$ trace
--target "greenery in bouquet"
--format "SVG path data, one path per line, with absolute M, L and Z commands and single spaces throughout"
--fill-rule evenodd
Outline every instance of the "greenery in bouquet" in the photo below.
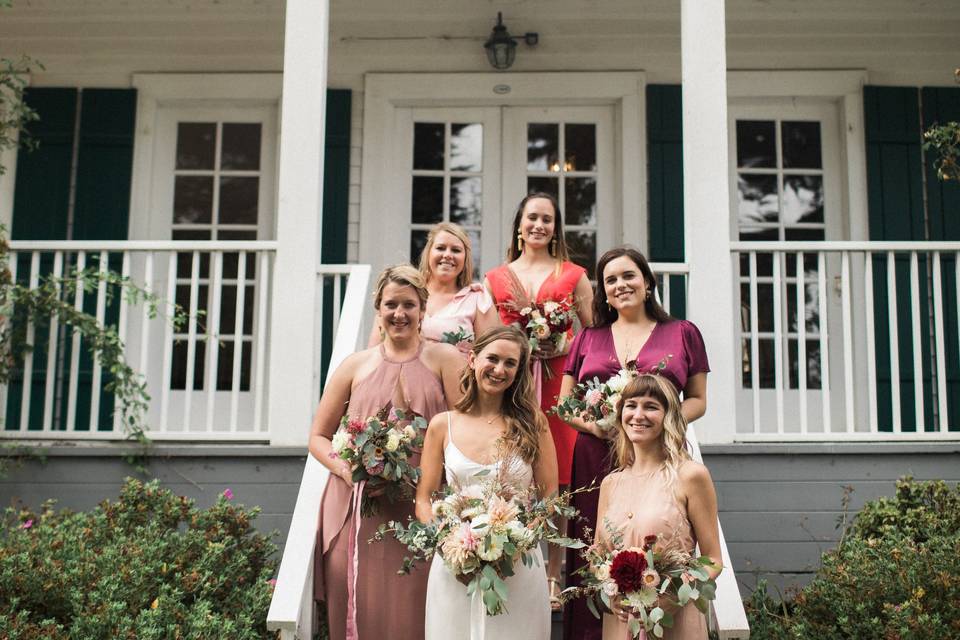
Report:
M 562 419 L 580 418 L 587 422 L 592 422 L 605 431 L 613 429 L 616 425 L 616 407 L 623 389 L 638 373 L 632 361 L 626 367 L 603 383 L 596 376 L 591 380 L 575 385 L 570 394 L 564 398 L 553 408 L 553 412 Z
M 452 331 L 444 332 L 441 337 L 441 342 L 455 346 L 461 351 L 465 352 L 469 351 L 475 336 L 462 326 L 458 326 L 456 331 Z
M 546 497 L 540 496 L 535 487 L 522 490 L 508 480 L 512 475 L 508 468 L 515 465 L 501 464 L 498 472 L 492 476 L 488 471 L 477 474 L 478 481 L 464 486 L 449 486 L 432 504 L 434 519 L 426 524 L 413 520 L 406 524 L 391 522 L 380 527 L 375 538 L 379 540 L 389 534 L 408 547 L 412 555 L 405 558 L 400 573 L 409 573 L 416 563 L 430 560 L 437 553 L 451 572 L 466 586 L 468 595 L 480 592 L 488 616 L 494 616 L 506 612 L 509 593 L 506 579 L 514 574 L 517 561 L 530 568 L 539 562 L 535 553 L 542 541 L 570 548 L 580 548 L 586 546 L 580 541 L 563 536 L 556 523 L 559 519 L 576 517 L 578 511 L 569 505 L 572 492 Z
M 602 611 L 609 612 L 619 609 L 628 613 L 628 629 L 633 638 L 639 638 L 643 631 L 660 639 L 674 623 L 672 611 L 691 603 L 705 615 L 709 602 L 716 597 L 716 582 L 708 575 L 712 560 L 706 556 L 695 557 L 671 540 L 663 540 L 655 535 L 646 535 L 642 547 L 623 547 L 623 532 L 615 528 L 607 520 L 604 524 L 609 536 L 609 544 L 595 543 L 581 552 L 586 564 L 576 573 L 582 578 L 581 586 L 567 589 L 563 593 L 564 600 L 585 596 L 590 611 L 599 618 Z
M 344 416 L 341 420 L 340 427 L 333 437 L 331 456 L 347 461 L 351 466 L 353 483 L 358 490 L 362 490 L 361 515 L 368 517 L 379 513 L 381 496 L 393 503 L 411 499 L 420 476 L 419 468 L 410 463 L 410 459 L 422 449 L 427 422 L 424 418 L 414 415 L 409 419 L 403 411 L 385 409 L 365 420 Z

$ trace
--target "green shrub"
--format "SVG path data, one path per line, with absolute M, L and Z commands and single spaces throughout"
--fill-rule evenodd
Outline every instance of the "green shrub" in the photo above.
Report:
M 812 581 L 796 593 L 791 602 L 779 603 L 766 595 L 766 586 L 761 584 L 747 603 L 752 640 L 800 640 L 825 638 L 859 640 L 937 640 L 960 637 L 960 573 L 957 569 L 957 560 L 960 556 L 960 487 L 952 488 L 942 481 L 920 482 L 905 477 L 898 482 L 895 498 L 882 498 L 866 504 L 845 532 L 838 547 L 822 555 L 820 567 Z
M 229 490 L 208 510 L 198 510 L 192 501 L 159 487 L 156 481 L 146 484 L 128 478 L 117 502 L 105 501 L 89 513 L 56 512 L 48 502 L 39 513 L 7 509 L 0 527 L 0 637 L 11 640 L 128 638 L 140 640 L 167 639 L 257 639 L 274 637 L 264 627 L 273 585 L 275 545 L 251 526 L 259 510 L 232 505 Z

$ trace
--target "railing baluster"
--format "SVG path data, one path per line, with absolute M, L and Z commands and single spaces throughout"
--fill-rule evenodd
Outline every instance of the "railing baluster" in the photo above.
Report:
M 671 276 L 668 274 L 663 274 L 663 284 L 662 288 L 663 292 L 662 299 L 662 306 L 669 314 L 670 312 L 672 302 L 671 291 Z
M 186 371 L 186 378 L 183 413 L 183 432 L 190 432 L 191 428 L 192 399 L 194 390 L 197 334 L 197 321 L 199 290 L 199 274 L 201 255 L 199 251 L 192 251 L 190 286 L 188 333 Z
M 795 257 L 796 276 L 795 291 L 796 317 L 798 338 L 797 343 L 797 374 L 799 398 L 800 422 L 800 432 L 805 435 L 808 431 L 807 398 L 807 373 L 806 350 L 806 305 L 804 253 L 800 251 Z M 821 334 L 823 328 L 821 322 Z
M 944 432 L 949 431 L 949 417 L 948 412 L 945 355 L 944 320 L 943 310 L 942 289 L 941 252 L 933 252 L 933 295 L 934 311 L 935 355 L 937 378 L 939 431 Z
M 776 407 L 777 433 L 784 434 L 784 382 L 783 369 L 784 365 L 783 348 L 783 331 L 782 327 L 784 311 L 782 300 L 782 265 L 785 254 L 781 251 L 772 252 L 773 262 L 773 302 L 774 336 L 774 363 Z
M 102 377 L 102 368 L 98 357 L 94 357 L 92 363 L 90 415 L 89 420 L 89 432 L 95 432 L 99 430 L 99 418 L 100 396 Z M 96 305 L 96 323 L 103 328 L 106 324 L 105 316 L 106 312 L 106 294 L 107 284 L 106 277 L 109 261 L 109 255 L 108 251 L 101 251 L 98 270 L 98 283 Z
M 59 339 L 59 315 L 53 315 L 50 319 L 48 339 L 48 349 L 45 380 L 45 389 L 43 411 L 43 431 L 52 431 L 53 427 L 55 389 Z M 55 285 L 56 297 L 59 301 L 61 294 L 61 285 L 59 281 L 62 277 L 64 256 L 62 251 L 56 251 L 54 255 L 54 263 L 52 277 L 58 283 Z
M 911 319 L 914 387 L 915 405 L 915 423 L 917 432 L 923 432 L 925 428 L 923 381 L 922 342 L 920 324 L 920 284 L 917 251 L 911 251 L 910 258 Z
M 333 277 L 333 319 L 332 326 L 333 334 L 337 333 L 339 326 L 339 321 L 342 310 L 341 306 L 342 304 L 341 296 L 342 290 L 342 283 L 345 276 L 341 274 L 335 274 Z
M 759 356 L 758 293 L 757 270 L 757 252 L 752 250 L 749 254 L 749 284 L 750 306 L 750 324 L 751 372 L 750 370 L 753 407 L 753 432 L 759 434 L 761 426 L 760 419 L 760 400 L 759 377 L 758 371 L 759 367 Z
M 850 251 L 843 251 L 841 255 L 841 295 L 843 338 L 844 380 L 844 389 L 845 427 L 846 431 L 852 433 L 855 429 L 855 405 L 854 396 L 852 315 L 850 281 L 851 277 L 850 268 Z
M 166 321 L 164 332 L 164 344 L 162 370 L 162 376 L 159 382 L 161 386 L 161 405 L 160 432 L 167 432 L 169 428 L 169 409 L 172 378 L 172 356 L 174 337 L 174 329 L 171 321 Z M 167 279 L 166 300 L 172 317 L 177 312 L 176 297 L 178 262 L 178 251 L 169 251 Z
M 870 433 L 878 433 L 878 427 L 876 356 L 875 329 L 875 308 L 873 274 L 874 262 L 872 253 L 868 251 L 864 254 L 865 267 L 864 272 L 865 298 L 865 315 L 868 383 L 868 423 Z
M 205 431 L 212 432 L 214 428 L 214 422 L 218 372 L 218 359 L 219 353 L 221 304 L 223 260 L 223 252 L 217 251 L 212 254 L 214 261 L 214 268 L 213 281 L 208 289 L 208 295 L 213 299 L 210 306 L 211 312 L 207 331 L 206 346 L 208 359 L 207 372 L 207 398 Z
M 141 328 L 139 356 L 138 360 L 140 372 L 145 375 L 149 375 L 149 350 L 148 346 L 151 320 L 150 313 L 150 305 L 144 304 L 141 310 Z M 144 291 L 150 295 L 153 291 L 154 253 L 151 251 L 146 253 L 144 271 Z M 160 313 L 166 312 L 161 308 Z
M 829 329 L 826 278 L 826 259 L 825 252 L 821 251 L 818 254 L 818 306 L 820 327 L 819 332 L 822 410 L 823 428 L 824 433 L 832 432 L 831 419 L 831 413 L 829 351 Z
M 33 349 L 27 349 L 24 355 L 23 370 L 23 382 L 21 391 L 20 424 L 20 431 L 27 431 L 29 426 L 33 371 Z M 30 289 L 36 289 L 39 283 L 40 251 L 32 251 L 28 284 Z M 35 336 L 35 325 L 31 319 L 27 325 L 25 339 L 26 344 L 34 346 Z
M 74 330 L 72 337 L 70 365 L 70 373 L 68 379 L 68 386 L 67 431 L 72 432 L 76 430 L 76 416 L 79 373 L 79 362 L 81 337 L 79 331 Z M 83 307 L 84 291 L 82 273 L 86 267 L 86 253 L 78 250 L 77 257 L 74 306 L 75 310 L 82 312 Z
M 118 336 L 125 346 L 129 345 L 129 341 L 127 337 L 128 313 L 128 302 L 122 284 L 117 291 L 119 298 Z M 124 283 L 130 278 L 131 264 L 131 255 L 129 251 L 122 252 L 121 279 Z M 113 425 L 114 430 L 118 427 L 123 428 L 120 418 L 121 418 L 120 403 L 116 396 L 114 400 Z M 145 370 L 141 370 L 141 373 L 146 374 Z
M 243 350 L 244 340 L 243 324 L 244 316 L 246 284 L 246 258 L 247 254 L 245 251 L 238 254 L 237 289 L 235 299 L 235 312 L 233 354 L 231 389 L 230 422 L 230 431 L 235 433 L 238 429 L 238 414 Z
M 254 395 L 254 431 L 259 432 L 263 430 L 262 420 L 264 393 L 264 381 L 267 309 L 269 278 L 269 254 L 261 251 L 256 294 L 258 308 L 256 332 L 256 345 Z
M 894 433 L 900 433 L 902 428 L 901 419 L 900 394 L 899 340 L 898 333 L 896 301 L 896 294 L 897 290 L 894 252 L 890 250 L 887 254 L 887 298 L 890 345 L 891 395 L 893 429 Z

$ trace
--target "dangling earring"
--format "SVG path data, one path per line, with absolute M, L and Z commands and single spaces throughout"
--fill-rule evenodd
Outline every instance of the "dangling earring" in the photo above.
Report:
M 555 236 L 551 241 L 550 248 L 550 255 L 555 256 L 556 256 L 557 252 L 557 240 Z
M 523 245 L 522 232 L 519 228 L 517 234 L 517 248 L 519 252 L 523 252 Z

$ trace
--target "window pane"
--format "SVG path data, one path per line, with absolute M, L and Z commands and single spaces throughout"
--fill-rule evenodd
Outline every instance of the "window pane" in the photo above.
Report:
M 784 176 L 783 206 L 783 224 L 804 223 L 824 223 L 824 193 L 822 176 L 816 175 L 806 176 Z
M 258 203 L 259 177 L 220 177 L 220 194 L 218 222 L 222 224 L 256 224 L 258 216 Z
M 414 169 L 442 170 L 444 166 L 444 131 L 445 125 L 441 123 L 414 123 Z
M 597 167 L 596 160 L 596 126 L 592 124 L 565 124 L 565 169 L 569 171 L 596 171 Z
M 479 176 L 470 178 L 451 178 L 450 200 L 449 204 L 450 220 L 461 225 L 473 226 L 481 224 L 482 206 L 482 180 Z
M 528 162 L 527 166 L 528 170 L 545 171 L 549 170 L 554 171 L 559 171 L 559 125 L 555 124 L 535 123 L 528 123 L 527 146 Z
M 436 177 L 414 176 L 413 181 L 411 211 L 411 219 L 413 223 L 421 223 L 428 224 L 443 221 L 443 177 Z
M 591 226 L 597 224 L 596 189 L 596 178 L 565 178 L 565 208 L 564 212 L 566 225 L 584 225 Z
M 825 239 L 825 230 L 822 228 L 787 228 L 784 233 L 786 241 L 817 241 Z
M 777 177 L 773 175 L 739 173 L 738 178 L 738 222 L 741 227 L 749 227 L 751 223 L 778 222 L 779 218 L 779 203 L 777 183 Z
M 593 280 L 595 278 L 596 256 L 596 237 L 595 232 L 589 231 L 566 231 L 565 236 L 570 259 L 573 262 L 587 269 L 589 279 Z
M 428 230 L 411 230 L 410 259 L 411 264 L 418 265 L 422 251 L 425 248 L 428 234 Z
M 173 346 L 170 388 L 176 390 L 186 390 L 186 379 L 188 352 L 187 340 L 175 340 Z M 204 381 L 205 349 L 205 342 L 197 338 L 195 351 L 193 390 L 203 390 Z
M 174 224 L 211 224 L 211 217 L 213 194 L 213 178 L 206 176 L 176 176 L 174 187 L 174 213 L 173 220 Z
M 547 177 L 528 177 L 527 182 L 527 194 L 540 192 L 547 193 L 554 196 L 554 198 L 559 198 L 559 179 Z
M 236 342 L 232 341 L 225 341 L 221 344 L 218 354 L 217 390 L 224 391 L 232 391 L 233 361 Z M 242 342 L 241 350 L 239 391 L 250 391 L 250 371 L 252 347 L 251 341 Z
M 819 342 L 815 340 L 805 340 L 806 381 L 807 389 L 821 389 L 820 368 L 820 355 Z M 795 389 L 799 388 L 799 381 L 798 368 L 799 362 L 798 339 L 789 339 L 788 344 L 789 370 L 789 387 Z
M 776 168 L 776 152 L 775 125 L 773 121 L 738 120 L 736 124 L 737 146 L 737 166 L 741 168 L 765 167 Z
M 224 123 L 222 130 L 221 168 L 225 170 L 259 170 L 260 166 L 261 132 L 261 125 L 257 123 Z
M 216 133 L 216 123 L 198 123 L 180 122 L 178 126 L 176 152 L 176 170 L 212 170 L 214 166 Z
M 783 168 L 822 168 L 821 149 L 820 123 L 815 121 L 811 122 L 797 122 L 783 121 L 781 125 L 783 164 Z
M 451 124 L 450 169 L 454 171 L 482 171 L 483 128 L 482 124 Z
M 482 247 L 481 242 L 481 232 L 478 230 L 467 230 L 466 232 L 471 244 L 472 257 L 474 265 L 474 272 L 472 275 L 472 280 L 480 280 L 480 272 L 482 261 L 482 255 L 481 251 Z

